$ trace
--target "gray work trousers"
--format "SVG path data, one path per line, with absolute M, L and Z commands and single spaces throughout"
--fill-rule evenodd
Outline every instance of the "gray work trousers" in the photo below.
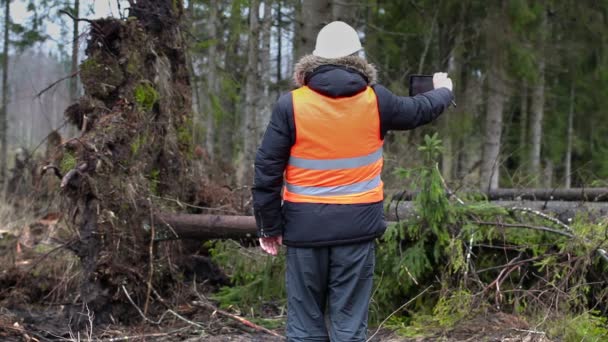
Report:
M 372 290 L 375 259 L 375 241 L 338 246 L 307 248 L 287 247 L 287 260 L 286 283 L 288 303 L 286 335 L 288 341 L 330 341 L 335 342 L 366 341 L 368 310 Z

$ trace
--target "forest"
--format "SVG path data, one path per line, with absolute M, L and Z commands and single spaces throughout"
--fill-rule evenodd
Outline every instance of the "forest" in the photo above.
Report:
M 339 19 L 357 29 L 366 60 L 377 68 L 378 82 L 397 95 L 408 96 L 409 76 L 446 71 L 454 82 L 454 104 L 433 123 L 411 131 L 387 133 L 384 139 L 384 207 L 388 229 L 376 242 L 376 262 L 367 341 L 608 341 L 608 58 L 608 1 L 600 0 L 116 0 L 1 0 L 0 184 L 0 341 L 283 341 L 286 335 L 285 247 L 275 257 L 263 253 L 258 244 L 252 199 L 255 156 L 278 98 L 296 88 L 294 65 L 314 50 L 317 33 L 326 24 Z

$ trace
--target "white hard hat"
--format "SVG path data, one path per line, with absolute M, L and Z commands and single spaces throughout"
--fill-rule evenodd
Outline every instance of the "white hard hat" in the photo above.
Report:
M 321 29 L 317 36 L 315 49 L 312 54 L 323 58 L 333 59 L 351 55 L 362 49 L 362 46 L 357 33 L 354 28 L 341 21 L 335 21 L 328 24 Z

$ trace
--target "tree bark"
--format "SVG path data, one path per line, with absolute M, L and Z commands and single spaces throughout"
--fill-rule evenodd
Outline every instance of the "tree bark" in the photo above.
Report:
M 568 189 L 571 188 L 572 174 L 571 166 L 572 158 L 572 154 L 573 134 L 574 136 L 573 127 L 574 110 L 575 102 L 575 94 L 574 85 L 571 85 L 570 92 L 570 103 L 568 116 L 567 137 L 567 146 L 566 151 L 564 173 L 565 182 L 564 186 Z
M 71 75 L 74 75 L 70 78 L 69 87 L 69 93 L 70 103 L 75 103 L 78 98 L 78 79 L 77 72 L 78 68 L 79 52 L 79 47 L 78 43 L 79 35 L 79 24 L 78 20 L 73 20 L 73 32 L 71 64 Z M 74 0 L 74 5 L 72 14 L 75 18 L 79 18 L 80 8 L 80 0 Z
M 519 157 L 520 167 L 527 162 L 527 156 L 529 155 L 528 142 L 528 94 L 527 83 L 522 80 L 522 84 L 520 96 L 520 112 L 519 127 L 520 131 L 519 144 Z
M 506 88 L 501 74 L 494 70 L 489 70 L 487 78 L 488 90 L 488 95 L 483 145 L 480 183 L 482 191 L 488 191 L 499 187 L 499 177 L 500 157 L 503 117 L 504 106 L 506 94 Z M 502 67 L 497 64 L 496 68 Z
M 483 191 L 499 188 L 499 171 L 501 163 L 500 157 L 504 106 L 507 97 L 506 74 L 505 70 L 506 62 L 506 55 L 503 44 L 506 42 L 506 27 L 508 23 L 499 12 L 506 5 L 500 4 L 486 19 L 485 25 L 486 27 L 485 46 L 488 54 L 487 65 L 487 94 L 486 115 L 482 154 L 482 160 L 480 170 L 480 184 L 482 192 Z
M 238 166 L 237 182 L 241 186 L 248 186 L 252 184 L 253 180 L 253 166 L 257 145 L 258 136 L 257 115 L 259 96 L 258 86 L 259 78 L 259 72 L 258 68 L 259 56 L 259 0 L 251 0 L 249 12 L 249 29 L 247 71 L 245 90 L 245 104 L 243 122 L 243 146 L 241 154 L 241 161 Z
M 316 37 L 321 28 L 326 24 L 329 23 L 332 17 L 332 3 L 328 0 L 307 0 L 301 2 L 301 15 L 298 16 L 296 24 L 297 26 L 294 46 L 295 50 L 294 60 L 297 60 L 305 54 L 310 54 L 313 52 L 315 45 Z
M 209 17 L 207 21 L 207 32 L 211 41 L 208 49 L 207 62 L 207 91 L 205 111 L 206 119 L 205 131 L 206 133 L 205 145 L 210 161 L 215 160 L 215 137 L 216 109 L 214 104 L 220 103 L 218 98 L 219 92 L 217 73 L 217 45 L 219 41 L 217 32 L 218 18 L 218 0 L 209 0 Z
M 7 165 L 8 139 L 7 141 L 8 123 L 7 107 L 8 105 L 8 71 L 9 57 L 8 53 L 9 43 L 10 17 L 10 0 L 5 0 L 4 40 L 3 50 L 2 79 L 2 99 L 0 111 L 0 185 L 3 190 L 2 196 L 6 198 L 6 189 L 8 184 Z
M 542 176 L 541 163 L 541 150 L 543 131 L 543 122 L 545 99 L 545 53 L 544 49 L 547 32 L 547 19 L 543 9 L 541 24 L 538 35 L 539 35 L 538 46 L 539 50 L 538 55 L 539 60 L 537 65 L 538 81 L 533 85 L 531 97 L 531 135 L 530 168 L 533 184 L 537 186 L 541 183 Z
M 256 146 L 258 145 L 264 133 L 264 129 L 270 120 L 272 108 L 271 79 L 271 38 L 272 16 L 272 8 L 273 0 L 263 0 L 264 8 L 261 31 L 261 46 L 259 62 L 259 68 L 261 75 L 261 81 L 262 93 L 259 99 L 258 119 L 257 126 L 261 129 L 258 129 L 258 134 L 256 142 Z
M 282 29 L 283 22 L 282 15 L 282 0 L 276 1 L 277 5 L 277 48 L 276 71 L 276 78 L 277 84 L 281 84 L 282 76 L 282 44 L 283 46 Z
M 342 21 L 352 26 L 356 26 L 357 23 L 355 23 L 356 17 L 357 7 L 359 3 L 357 0 L 343 0 L 339 1 L 332 1 L 332 21 Z

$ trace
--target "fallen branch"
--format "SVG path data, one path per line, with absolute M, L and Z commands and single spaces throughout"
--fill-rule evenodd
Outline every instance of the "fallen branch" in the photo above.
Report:
M 516 228 L 520 228 L 550 232 L 556 234 L 565 236 L 571 238 L 575 237 L 573 234 L 556 229 L 551 228 L 542 226 L 536 226 L 518 223 L 514 224 L 498 222 L 475 221 L 473 222 L 479 225 L 488 225 L 500 227 Z
M 197 323 L 187 319 L 182 316 L 176 312 L 170 309 L 164 312 L 158 320 L 154 321 L 147 317 L 141 310 L 134 302 L 128 293 L 128 292 L 123 284 L 121 287 L 127 298 L 132 305 L 138 312 L 145 321 L 155 325 L 160 325 L 162 322 L 165 316 L 169 313 L 181 320 L 204 331 L 205 327 Z
M 229 318 L 242 324 L 259 332 L 262 332 L 278 337 L 282 338 L 285 337 L 271 330 L 264 327 L 258 325 L 244 318 L 230 313 L 220 309 L 209 303 L 200 301 L 193 301 L 192 304 L 196 306 L 202 307 L 213 311 L 213 313 L 216 313 L 227 318 Z
M 180 328 L 182 329 L 179 329 L 164 333 L 154 333 L 128 336 L 116 337 L 102 340 L 108 342 L 131 341 L 142 340 L 146 340 L 146 338 L 150 338 L 168 336 L 174 334 L 182 332 L 186 329 L 184 328 Z

